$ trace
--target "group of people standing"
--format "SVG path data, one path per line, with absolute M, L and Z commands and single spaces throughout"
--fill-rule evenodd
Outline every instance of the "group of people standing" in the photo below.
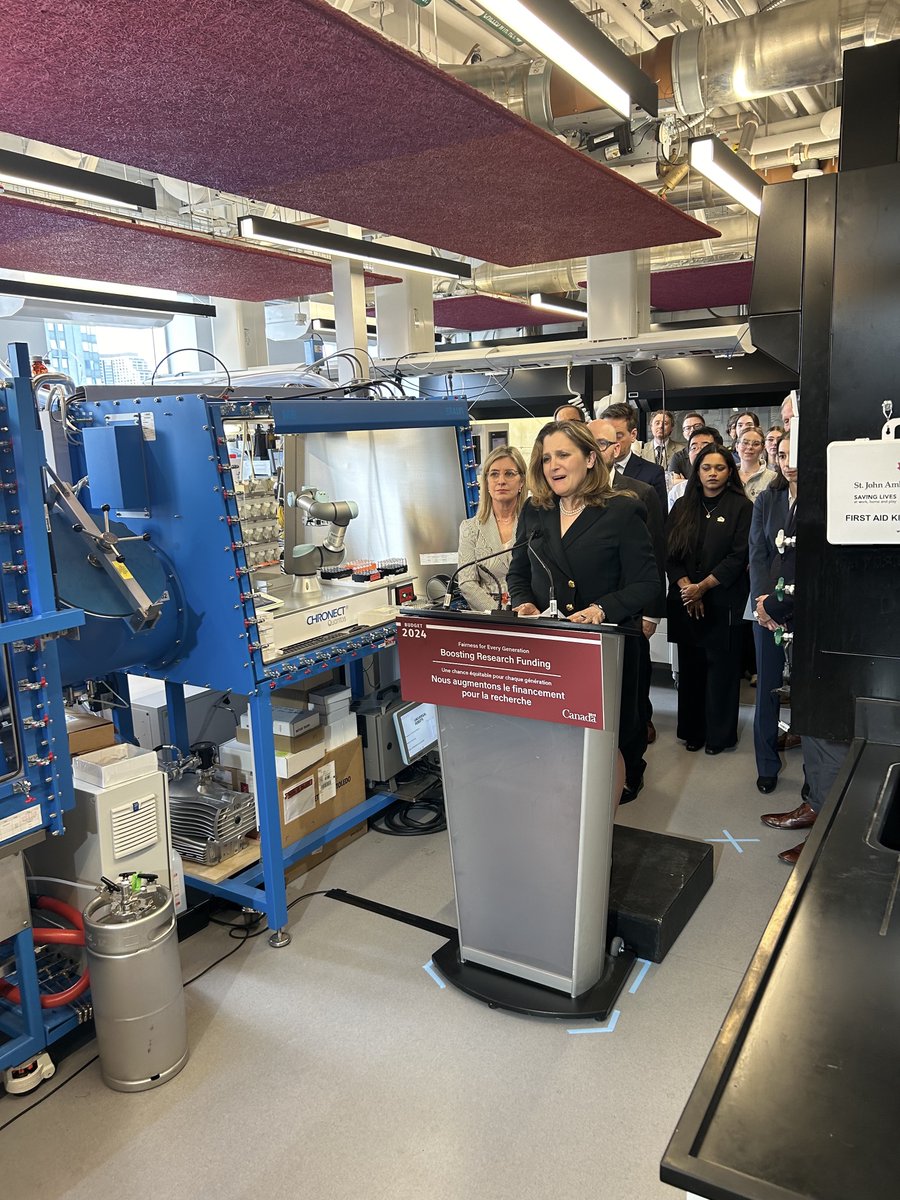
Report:
M 527 467 L 519 451 L 507 445 L 493 450 L 482 466 L 480 507 L 475 517 L 461 523 L 459 553 L 461 594 L 471 609 L 492 609 L 495 589 L 474 559 L 508 551 L 484 566 L 499 580 L 509 607 L 522 617 L 539 615 L 549 607 L 551 579 L 562 617 L 578 623 L 633 623 L 640 637 L 626 637 L 619 745 L 623 762 L 622 803 L 635 799 L 643 786 L 644 752 L 655 736 L 650 705 L 650 639 L 660 618 L 666 614 L 669 640 L 678 644 L 679 661 L 677 736 L 689 751 L 716 755 L 737 745 L 744 621 L 753 615 L 758 667 L 755 737 L 760 792 L 774 789 L 780 767 L 777 747 L 779 706 L 774 694 L 781 681 L 783 654 L 771 635 L 777 618 L 772 574 L 778 555 L 774 537 L 792 521 L 796 500 L 796 471 L 789 466 L 789 438 L 780 427 L 763 434 L 754 413 L 736 414 L 734 446 L 726 449 L 721 435 L 694 412 L 684 419 L 685 446 L 672 443 L 672 414 L 656 412 L 651 421 L 652 438 L 638 451 L 636 411 L 626 404 L 612 404 L 590 423 L 575 405 L 564 406 L 538 434 Z M 796 824 L 774 824 L 778 828 L 804 828 Z

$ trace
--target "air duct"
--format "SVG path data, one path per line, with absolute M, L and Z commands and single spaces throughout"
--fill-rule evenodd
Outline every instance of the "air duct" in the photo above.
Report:
M 700 26 L 660 42 L 654 50 L 642 56 L 643 69 L 664 81 L 671 75 L 671 89 L 677 111 L 686 117 L 720 107 L 799 88 L 829 83 L 842 78 L 842 57 L 845 50 L 887 42 L 900 37 L 900 2 L 896 0 L 804 0 L 800 3 L 764 10 L 753 15 L 720 24 Z

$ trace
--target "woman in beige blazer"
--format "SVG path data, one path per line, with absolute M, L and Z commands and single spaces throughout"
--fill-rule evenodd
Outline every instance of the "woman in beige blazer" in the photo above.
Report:
M 510 554 L 502 554 L 481 566 L 463 566 L 475 560 L 500 551 L 514 544 L 518 518 L 525 499 L 526 463 L 515 447 L 503 446 L 493 450 L 483 464 L 480 476 L 480 500 L 477 515 L 462 522 L 460 526 L 458 561 L 460 565 L 458 580 L 461 593 L 469 608 L 476 611 L 488 611 L 498 608 L 496 586 L 491 576 L 495 576 L 502 589 L 502 604 L 506 604 L 506 574 L 510 559 Z

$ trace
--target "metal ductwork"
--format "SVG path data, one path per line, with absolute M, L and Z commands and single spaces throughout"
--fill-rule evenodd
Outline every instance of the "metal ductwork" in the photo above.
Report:
M 663 40 L 641 59 L 644 70 L 660 79 L 661 94 L 666 94 L 669 77 L 676 109 L 686 117 L 720 107 L 795 89 L 833 82 L 842 77 L 842 57 L 845 50 L 876 44 L 900 38 L 900 2 L 896 0 L 804 0 L 799 3 L 763 10 L 754 15 L 715 25 L 700 26 Z

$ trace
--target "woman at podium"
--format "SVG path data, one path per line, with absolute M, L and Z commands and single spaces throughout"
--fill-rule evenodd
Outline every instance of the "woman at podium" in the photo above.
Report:
M 504 445 L 493 450 L 483 464 L 480 476 L 480 500 L 476 515 L 460 524 L 458 563 L 471 565 L 459 568 L 458 581 L 461 593 L 470 609 L 476 611 L 491 611 L 498 607 L 495 578 L 505 594 L 510 555 L 499 553 L 514 544 L 517 523 L 525 498 L 526 466 L 519 449 Z M 489 558 L 484 570 L 475 560 Z
M 537 616 L 550 606 L 551 598 L 558 603 L 559 615 L 577 623 L 618 623 L 640 616 L 657 598 L 660 582 L 642 502 L 627 491 L 614 490 L 588 427 L 572 422 L 551 422 L 541 430 L 532 452 L 527 478 L 531 494 L 521 511 L 508 578 L 511 605 L 520 616 Z

